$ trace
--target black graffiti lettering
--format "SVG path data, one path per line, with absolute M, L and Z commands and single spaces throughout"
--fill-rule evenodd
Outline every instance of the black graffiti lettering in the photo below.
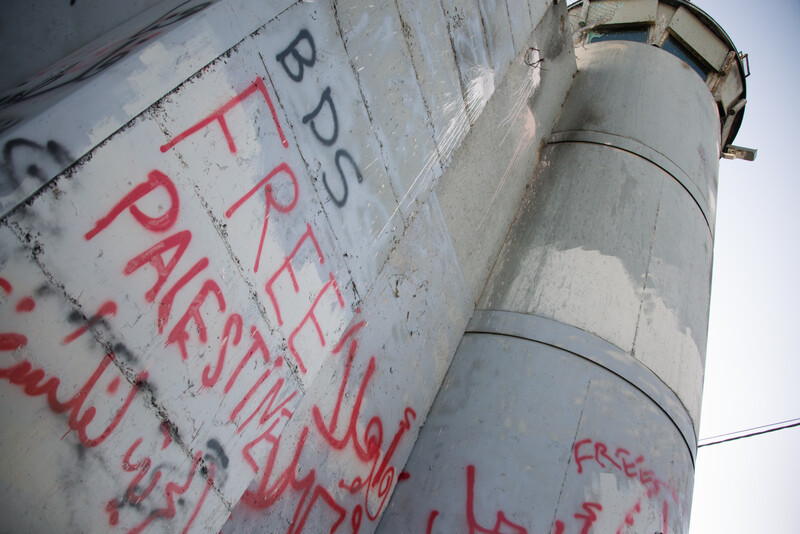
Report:
M 316 61 L 316 50 L 313 38 L 309 32 L 305 29 L 301 29 L 297 36 L 288 47 L 276 56 L 276 60 L 281 63 L 288 76 L 295 82 L 299 82 L 303 80 L 305 66 L 309 67 L 313 66 Z M 297 47 L 304 41 L 307 43 L 310 53 L 306 56 L 302 55 Z M 286 61 L 290 55 L 297 64 L 297 68 L 296 73 L 292 71 Z
M 342 195 L 336 196 L 332 190 L 328 182 L 326 173 L 323 173 L 322 181 L 331 198 L 337 206 L 342 207 L 346 204 L 348 195 L 348 189 L 347 180 L 343 171 L 341 162 L 342 158 L 346 158 L 349 162 L 355 174 L 356 178 L 359 183 L 363 182 L 363 177 L 359 168 L 351 155 L 345 149 L 340 149 L 336 151 L 335 159 L 337 170 L 341 181 Z
M 224 450 L 224 449 L 218 440 L 211 438 L 206 443 L 207 448 L 215 453 L 219 463 L 221 464 L 222 468 L 227 468 L 229 463 L 229 459 Z M 209 453 L 208 452 L 205 456 L 206 459 L 214 459 L 214 456 Z
M 0 164 L 0 196 L 5 196 L 16 190 L 27 177 L 33 177 L 43 184 L 72 162 L 73 158 L 63 146 L 52 140 L 43 145 L 24 138 L 15 138 L 6 142 L 3 146 Z
M 331 189 L 327 179 L 327 174 L 323 172 L 322 180 L 325 187 L 329 195 L 333 201 L 338 207 L 342 207 L 346 204 L 348 195 L 348 187 L 344 176 L 340 173 L 341 180 L 342 186 L 343 191 L 341 196 L 337 197 Z
M 342 169 L 340 160 L 344 157 L 348 159 L 355 173 L 357 181 L 360 183 L 363 181 L 363 177 L 361 173 L 359 168 L 355 162 L 352 156 L 345 149 L 341 149 L 336 152 L 336 163 L 337 169 L 342 177 L 344 176 Z
M 323 92 L 319 103 L 314 110 L 302 118 L 302 122 L 306 124 L 310 123 L 311 129 L 317 139 L 325 146 L 330 146 L 334 144 L 338 137 L 338 119 L 334 103 L 331 97 L 331 90 L 328 86 Z M 332 133 L 328 138 L 321 136 L 317 128 L 315 119 L 322 110 L 326 103 L 330 109 L 331 119 L 333 124 Z
M 302 123 L 309 126 L 314 136 L 323 146 L 332 147 L 339 141 L 339 127 L 338 116 L 331 89 L 329 85 L 322 92 L 316 107 L 302 118 Z M 289 46 L 276 55 L 276 59 L 283 67 L 288 76 L 295 82 L 302 82 L 306 67 L 312 67 L 316 61 L 316 49 L 313 37 L 307 29 L 301 29 Z M 355 160 L 347 150 L 339 148 L 335 153 L 335 164 L 338 172 L 339 182 L 332 178 L 329 182 L 327 173 L 322 172 L 322 182 L 329 196 L 337 207 L 344 207 L 347 202 L 349 193 L 348 176 L 351 184 L 353 177 L 360 184 L 364 179 L 359 167 Z M 346 160 L 350 168 L 346 174 L 342 160 Z

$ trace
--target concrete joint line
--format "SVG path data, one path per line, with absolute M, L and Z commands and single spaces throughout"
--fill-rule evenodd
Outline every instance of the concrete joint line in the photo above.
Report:
M 697 437 L 688 412 L 678 397 L 659 377 L 643 364 L 615 345 L 579 328 L 549 318 L 515 312 L 496 310 L 476 310 L 468 323 L 465 334 L 487 334 L 508 336 L 546 345 L 565 351 L 584 359 L 602 368 L 624 380 L 640 391 L 657 405 L 670 420 L 682 436 L 694 465 L 696 454 Z
M 707 199 L 702 196 L 700 189 L 683 169 L 669 158 L 646 145 L 633 139 L 604 132 L 580 130 L 554 132 L 547 140 L 548 144 L 579 142 L 601 145 L 619 149 L 640 157 L 655 165 L 671 176 L 683 187 L 692 198 L 700 210 L 712 235 L 713 231 L 709 222 Z

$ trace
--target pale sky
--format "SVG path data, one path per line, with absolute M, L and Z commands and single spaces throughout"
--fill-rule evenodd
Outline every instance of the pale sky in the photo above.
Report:
M 795 158 L 800 152 L 789 129 L 800 117 L 794 97 L 800 83 L 794 52 L 800 23 L 800 0 L 695 0 L 695 4 L 714 18 L 725 30 L 739 49 L 749 55 L 752 76 L 746 79 L 748 101 L 742 128 L 733 144 L 759 149 L 756 162 L 721 162 L 710 322 L 702 419 L 699 436 L 703 438 L 800 417 L 800 366 L 794 337 L 800 329 L 800 277 L 797 272 L 800 261 L 800 175 Z M 798 503 L 800 487 L 800 426 L 790 429 L 699 449 L 690 534 L 721 533 L 799 533 Z

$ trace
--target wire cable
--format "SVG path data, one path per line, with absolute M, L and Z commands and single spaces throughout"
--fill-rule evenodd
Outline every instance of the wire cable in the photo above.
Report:
M 792 423 L 777 427 L 750 433 L 742 435 L 705 443 L 698 444 L 697 448 L 733 441 L 786 429 L 800 426 L 800 418 L 783 422 L 785 423 L 791 422 Z M 742 432 L 749 432 L 750 430 L 754 430 L 771 426 L 775 426 L 774 425 L 766 425 L 736 432 L 714 436 L 714 438 L 735 434 Z M 712 438 L 706 438 L 709 439 L 714 439 Z
M 782 425 L 787 423 L 800 422 L 800 418 L 796 418 L 794 419 L 786 420 L 764 425 L 721 434 L 717 435 L 701 438 L 697 441 L 706 441 L 742 433 L 769 427 L 773 427 L 777 425 Z

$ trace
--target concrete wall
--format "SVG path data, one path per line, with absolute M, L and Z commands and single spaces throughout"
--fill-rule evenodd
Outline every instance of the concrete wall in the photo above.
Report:
M 191 1 L 139 15 L 1 96 L 0 174 L 0 423 L 0 504 L 8 528 L 17 531 L 229 531 L 374 531 L 439 387 L 531 175 L 541 141 L 550 133 L 575 69 L 562 2 L 531 1 L 315 2 Z
M 699 418 L 710 289 L 717 168 L 708 155 L 718 153 L 720 124 L 711 92 L 692 68 L 659 48 L 635 42 L 611 41 L 576 46 L 578 73 L 511 228 L 496 261 L 439 392 L 405 467 L 409 480 L 398 487 L 380 526 L 380 532 L 486 532 L 679 533 L 688 531 Z

